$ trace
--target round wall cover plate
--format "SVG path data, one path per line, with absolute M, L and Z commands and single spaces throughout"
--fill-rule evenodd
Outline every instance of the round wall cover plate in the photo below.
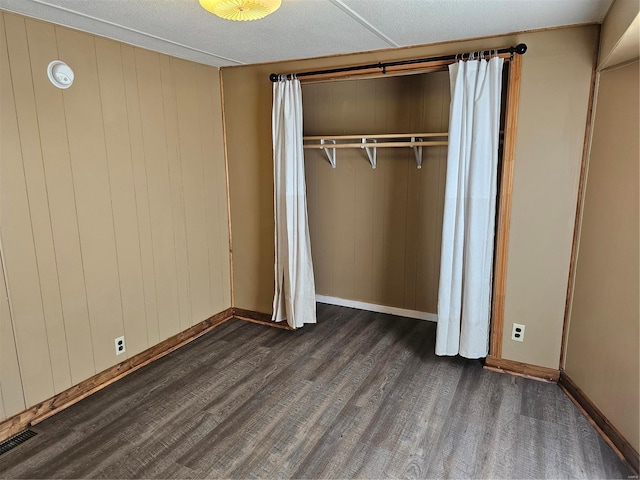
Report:
M 74 78 L 74 74 L 72 69 L 68 65 L 63 62 L 58 60 L 53 60 L 48 66 L 47 71 L 48 77 L 52 84 L 57 87 L 63 89 L 69 88 L 73 84 Z

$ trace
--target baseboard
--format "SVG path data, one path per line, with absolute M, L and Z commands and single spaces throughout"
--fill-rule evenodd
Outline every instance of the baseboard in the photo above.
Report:
M 274 322 L 272 319 L 272 314 L 268 314 L 254 311 L 237 308 L 233 308 L 233 317 L 243 320 L 251 322 L 287 330 L 294 330 L 285 322 Z
M 4 440 L 70 406 L 140 368 L 166 355 L 197 338 L 219 325 L 233 317 L 233 309 L 229 308 L 213 316 L 116 365 L 101 372 L 58 394 L 20 413 L 0 422 L 0 441 Z
M 583 390 L 579 388 L 573 380 L 568 376 L 564 370 L 561 370 L 558 384 L 571 400 L 580 410 L 606 441 L 627 465 L 630 468 L 638 475 L 640 468 L 640 458 L 639 453 L 635 449 L 616 427 L 606 417 L 586 394 Z
M 351 300 L 328 296 L 320 295 L 316 295 L 316 301 L 320 303 L 342 306 L 363 310 L 394 315 L 404 317 L 430 321 L 437 322 L 437 316 L 436 314 L 400 308 Z
M 560 374 L 559 370 L 546 367 L 538 366 L 505 359 L 500 359 L 492 356 L 488 356 L 485 361 L 485 368 L 502 373 L 507 373 L 550 382 L 557 382 L 559 378 Z

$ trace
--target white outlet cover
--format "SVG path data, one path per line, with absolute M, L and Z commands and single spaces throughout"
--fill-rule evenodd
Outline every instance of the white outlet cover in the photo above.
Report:
M 74 78 L 74 72 L 67 64 L 59 60 L 55 60 L 49 63 L 47 70 L 48 77 L 52 84 L 58 88 L 63 89 L 67 89 L 73 84 Z
M 116 355 L 119 355 L 125 353 L 126 349 L 125 344 L 125 340 L 124 336 L 121 336 L 114 339 L 115 349 Z
M 525 325 L 521 324 L 513 323 L 512 326 L 512 334 L 511 339 L 515 341 L 522 342 L 524 341 Z

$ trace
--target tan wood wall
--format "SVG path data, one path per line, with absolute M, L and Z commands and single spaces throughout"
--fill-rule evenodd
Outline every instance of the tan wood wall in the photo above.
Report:
M 521 100 L 518 119 L 505 305 L 505 331 L 510 331 L 513 322 L 526 324 L 526 342 L 514 342 L 505 334 L 503 345 L 503 358 L 558 369 L 577 197 L 578 184 L 594 57 L 598 43 L 599 27 L 593 25 L 476 40 L 358 54 L 249 66 L 222 68 L 224 95 L 234 256 L 234 292 L 236 307 L 265 312 L 271 312 L 273 292 L 273 171 L 271 137 L 271 83 L 268 78 L 269 73 L 293 72 L 426 56 L 450 54 L 527 43 L 529 49 L 522 61 Z
M 432 313 L 437 312 L 437 300 L 444 187 L 446 168 L 446 147 L 424 147 L 423 152 L 423 167 L 419 171 L 412 148 L 381 148 L 377 150 L 377 169 L 372 169 L 365 151 L 360 149 L 342 149 L 337 151 L 337 167 L 333 170 L 322 150 L 305 149 L 305 161 L 311 241 L 317 294 Z M 436 132 L 448 132 L 450 93 L 447 71 L 427 74 L 307 84 L 303 86 L 304 124 L 305 135 L 337 135 Z
M 629 441 L 636 450 L 640 450 L 639 424 L 640 380 L 640 363 L 638 352 L 640 338 L 639 221 L 640 217 L 639 204 L 640 150 L 638 134 L 640 127 L 638 104 L 640 88 L 638 62 L 601 73 L 596 103 L 591 152 L 589 160 L 574 290 L 567 345 L 565 368 L 567 373 Z
M 0 292 L 1 322 L 0 419 L 21 411 L 231 306 L 227 203 L 219 75 L 218 70 L 13 14 L 0 12 L 0 99 L 1 103 L 0 234 L 4 275 Z M 66 91 L 50 85 L 45 68 L 54 59 L 64 60 L 75 70 L 75 84 Z M 115 357 L 114 338 L 125 334 L 127 355 Z

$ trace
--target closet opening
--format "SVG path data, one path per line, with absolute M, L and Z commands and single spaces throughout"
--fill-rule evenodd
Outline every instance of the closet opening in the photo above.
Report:
M 449 73 L 446 64 L 431 68 L 391 74 L 360 75 L 342 74 L 340 78 L 322 79 L 302 79 L 305 172 L 309 229 L 318 301 L 433 321 L 437 321 L 437 310 L 444 195 L 447 161 L 447 139 L 450 103 Z M 521 55 L 505 59 L 501 94 L 500 141 L 498 164 L 492 303 L 489 358 L 501 358 L 504 304 L 513 167 Z

